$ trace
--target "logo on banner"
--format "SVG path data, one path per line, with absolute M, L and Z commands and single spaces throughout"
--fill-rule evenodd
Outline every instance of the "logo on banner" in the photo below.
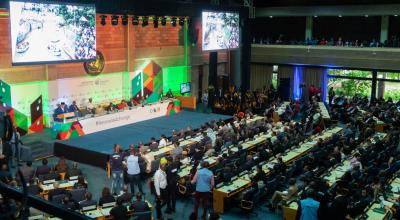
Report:
M 105 65 L 105 60 L 103 54 L 98 50 L 97 49 L 96 58 L 94 61 L 86 62 L 84 62 L 84 68 L 87 74 L 91 75 L 92 76 L 96 76 L 100 74 L 103 70 Z
M 161 108 L 160 107 L 156 107 L 154 108 L 150 108 L 150 113 L 153 113 L 160 112 Z

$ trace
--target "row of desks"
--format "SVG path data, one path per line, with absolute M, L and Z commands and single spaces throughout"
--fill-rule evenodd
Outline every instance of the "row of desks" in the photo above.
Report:
M 224 200 L 233 196 L 236 195 L 252 185 L 251 176 L 255 174 L 255 165 L 251 172 L 241 175 L 234 177 L 232 181 L 228 184 L 225 184 L 219 187 L 216 187 L 213 192 L 213 198 L 214 212 L 221 213 L 224 211 Z M 316 141 L 313 140 L 308 142 L 301 144 L 297 147 L 287 151 L 287 153 L 282 156 L 283 161 L 285 164 L 289 164 L 293 161 L 303 156 L 307 153 L 316 145 Z M 320 138 L 324 139 L 330 137 L 334 134 L 339 132 L 343 129 L 339 127 L 334 128 L 326 131 L 319 135 L 312 138 L 316 140 Z M 262 163 L 262 168 L 266 175 L 269 175 L 271 168 L 277 163 L 277 159 L 275 157 L 266 163 Z
M 327 175 L 323 175 L 323 179 L 325 179 L 331 188 L 338 180 L 339 180 L 343 177 L 346 172 L 350 169 L 350 162 L 351 158 L 348 158 L 341 163 L 327 171 Z M 296 217 L 298 206 L 298 202 L 294 201 L 283 207 L 283 215 L 285 220 L 294 220 Z M 372 140 L 377 137 L 380 140 L 384 139 L 387 135 L 386 133 L 377 133 L 372 137 L 369 139 Z M 360 148 L 364 148 L 366 142 L 360 144 Z M 356 153 L 358 148 L 354 150 L 353 150 L 352 154 Z

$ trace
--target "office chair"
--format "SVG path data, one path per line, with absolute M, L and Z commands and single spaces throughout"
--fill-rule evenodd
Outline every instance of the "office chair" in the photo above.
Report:
M 152 218 L 152 211 L 146 211 L 144 212 L 135 212 L 134 214 L 135 216 L 131 219 L 134 220 L 151 220 Z
M 258 189 L 255 193 L 251 190 L 248 192 L 246 193 L 251 193 L 249 201 L 248 199 L 247 201 L 244 195 L 244 200 L 243 198 L 240 202 L 239 208 L 240 207 L 242 211 L 243 211 L 247 214 L 253 214 L 256 216 L 258 216 L 258 214 L 254 212 L 254 211 L 257 206 L 257 204 L 260 198 L 260 192 Z
M 75 189 L 70 191 L 72 198 L 75 202 L 79 203 L 79 202 L 84 200 L 85 198 L 86 189 L 82 188 L 83 189 Z
M 52 197 L 52 201 L 51 202 L 58 204 L 62 204 L 62 200 L 67 196 L 64 194 L 58 194 L 60 195 L 56 195 Z

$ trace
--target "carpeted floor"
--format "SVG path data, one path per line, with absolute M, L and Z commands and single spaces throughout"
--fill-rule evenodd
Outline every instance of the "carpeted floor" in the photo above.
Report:
M 65 144 L 87 149 L 98 152 L 111 154 L 115 143 L 120 143 L 124 150 L 132 143 L 136 145 L 140 140 L 146 143 L 150 142 L 150 138 L 154 137 L 159 140 L 161 134 L 165 134 L 167 137 L 171 136 L 173 128 L 179 131 L 181 129 L 186 129 L 189 125 L 196 129 L 206 122 L 213 120 L 225 119 L 232 118 L 230 116 L 215 114 L 207 114 L 184 110 L 179 113 L 171 116 L 162 117 L 144 121 L 124 126 L 90 134 L 61 142 Z

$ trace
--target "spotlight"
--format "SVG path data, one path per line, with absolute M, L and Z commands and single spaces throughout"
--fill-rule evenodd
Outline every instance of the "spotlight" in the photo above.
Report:
M 106 25 L 106 20 L 107 16 L 106 15 L 102 15 L 100 16 L 101 20 L 101 22 L 100 20 L 101 25 L 104 25 L 102 26 Z
M 154 28 L 158 28 L 159 20 L 160 19 L 156 16 L 154 16 L 153 19 L 153 24 Z
M 121 21 L 122 25 L 126 26 L 128 23 L 128 16 L 127 15 L 123 15 L 121 18 Z
M 144 27 L 148 25 L 148 17 L 146 16 L 142 16 L 142 27 Z
M 182 26 L 184 25 L 184 19 L 186 18 L 182 17 L 180 18 L 179 19 L 179 25 Z
M 118 15 L 112 15 L 111 20 L 111 24 L 115 26 L 116 25 L 118 25 L 118 21 L 119 17 Z
M 161 18 L 161 25 L 164 26 L 165 26 L 167 21 L 167 17 L 165 16 Z
M 132 16 L 132 25 L 138 25 L 139 23 L 138 17 L 136 16 Z
M 339 18 L 342 18 L 342 15 L 338 15 Z
M 177 18 L 176 17 L 172 17 L 174 18 L 171 18 L 171 24 L 174 28 L 176 26 L 176 22 Z

